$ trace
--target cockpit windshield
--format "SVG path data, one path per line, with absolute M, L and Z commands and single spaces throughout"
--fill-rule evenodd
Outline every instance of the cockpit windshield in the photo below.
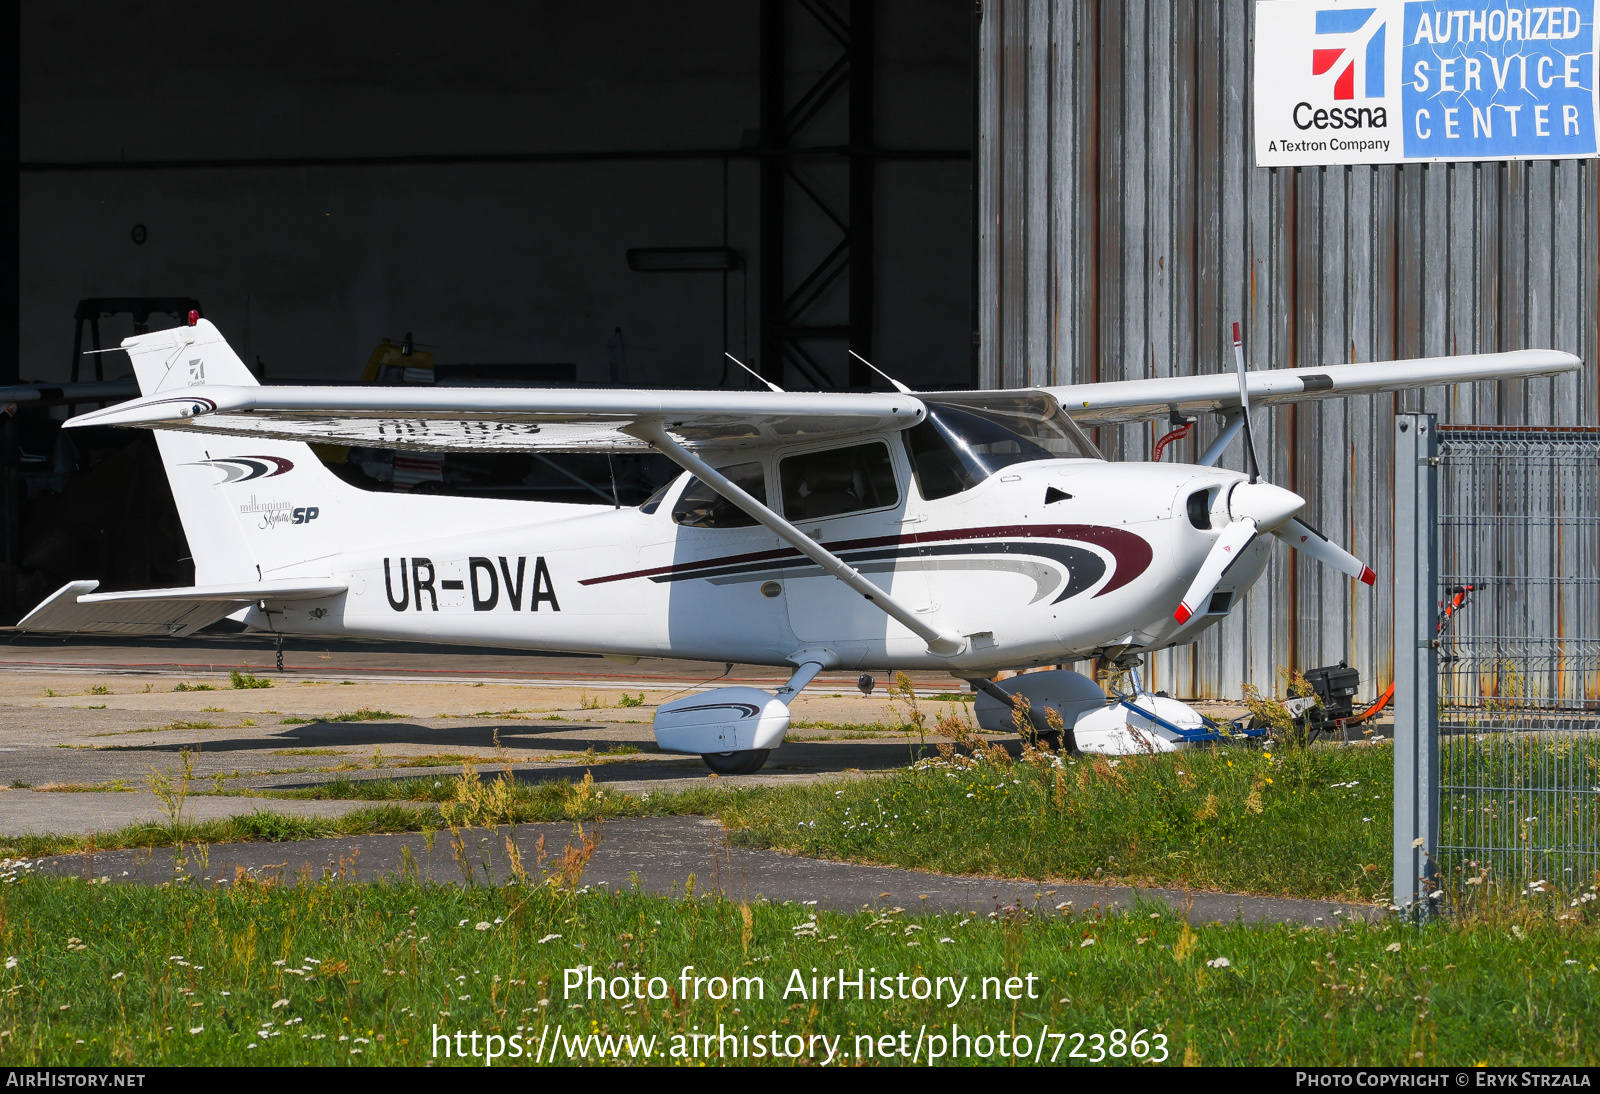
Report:
M 931 501 L 973 488 L 1003 468 L 1020 463 L 1052 459 L 1103 458 L 1082 430 L 1064 414 L 1050 397 L 1037 392 L 943 393 L 936 399 L 924 399 L 929 417 L 903 434 L 922 497 Z

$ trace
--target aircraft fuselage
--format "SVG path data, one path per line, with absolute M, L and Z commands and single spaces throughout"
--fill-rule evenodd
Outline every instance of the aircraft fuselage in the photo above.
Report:
M 1244 476 L 1210 467 L 1071 459 L 1018 464 L 957 495 L 923 501 L 900 443 L 892 443 L 899 499 L 891 506 L 796 524 L 899 601 L 969 641 L 969 651 L 953 659 L 930 654 L 925 642 L 762 527 L 694 527 L 675 522 L 672 511 L 690 476 L 680 476 L 654 511 L 471 500 L 478 529 L 464 534 L 396 535 L 391 545 L 326 556 L 267 576 L 332 578 L 349 586 L 344 596 L 245 614 L 251 627 L 309 636 L 350 636 L 604 654 L 780 664 L 803 647 L 826 647 L 843 667 L 943 667 L 980 671 L 1072 660 L 1121 647 L 1152 649 L 1188 642 L 1227 611 L 1264 569 L 1269 545 L 1258 540 L 1231 569 L 1206 611 L 1180 627 L 1172 612 L 1226 521 L 1226 491 Z M 293 535 L 318 521 L 316 499 L 301 499 L 281 521 L 245 514 L 252 535 Z M 452 499 L 435 498 L 416 509 L 448 522 Z M 503 506 L 504 526 L 485 527 L 484 505 Z

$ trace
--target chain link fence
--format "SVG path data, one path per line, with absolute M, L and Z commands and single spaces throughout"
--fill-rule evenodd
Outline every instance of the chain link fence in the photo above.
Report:
M 1443 624 L 1438 644 L 1438 867 L 1453 885 L 1567 890 L 1592 885 L 1600 868 L 1600 429 L 1446 427 L 1438 429 L 1437 595 Z

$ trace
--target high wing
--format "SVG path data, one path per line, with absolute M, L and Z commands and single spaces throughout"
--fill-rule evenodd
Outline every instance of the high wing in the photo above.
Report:
M 647 451 L 651 446 L 641 435 L 659 426 L 688 449 L 740 449 L 808 439 L 843 440 L 855 435 L 908 428 L 924 420 L 927 409 L 915 394 L 850 392 L 679 391 L 573 388 L 274 386 L 178 385 L 67 421 L 68 428 L 107 425 L 183 430 L 217 435 L 420 451 Z M 1274 405 L 1466 382 L 1550 376 L 1582 367 L 1577 356 L 1550 349 L 1246 372 L 1251 405 Z M 1212 374 L 1039 388 L 1076 422 L 1092 425 L 1142 420 L 1161 415 L 1224 411 L 1240 406 L 1239 378 L 1231 371 Z
M 1550 349 L 1517 351 L 1401 361 L 1335 365 L 1246 372 L 1251 406 L 1282 404 L 1485 380 L 1515 380 L 1554 375 L 1582 367 L 1579 357 Z M 1241 405 L 1238 376 L 1230 370 L 1214 374 L 1061 386 L 1044 388 L 1077 423 L 1092 425 L 1144 420 L 1173 411 L 1187 415 L 1224 410 Z
M 166 390 L 71 419 L 67 426 L 138 426 L 244 437 L 422 451 L 649 451 L 650 445 L 636 435 L 640 427 L 661 427 L 689 448 L 738 449 L 813 438 L 842 439 L 853 435 L 901 429 L 920 423 L 927 414 L 921 400 L 906 394 L 733 391 L 673 391 L 576 388 L 434 388 L 298 386 L 253 387 L 200 385 Z

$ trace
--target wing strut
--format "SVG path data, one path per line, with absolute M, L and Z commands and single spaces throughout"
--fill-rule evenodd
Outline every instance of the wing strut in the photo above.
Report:
M 782 539 L 926 642 L 929 650 L 936 655 L 954 657 L 966 652 L 968 644 L 965 638 L 948 634 L 929 624 L 791 523 L 757 500 L 671 438 L 657 421 L 640 421 L 626 430 L 645 440 Z

